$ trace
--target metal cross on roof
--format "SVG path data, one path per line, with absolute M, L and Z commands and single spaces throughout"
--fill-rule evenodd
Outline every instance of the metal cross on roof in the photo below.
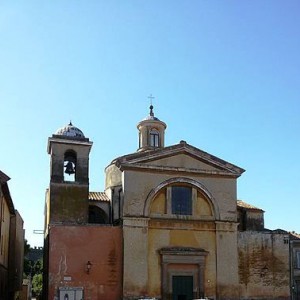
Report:
M 150 94 L 150 96 L 147 97 L 150 99 L 150 105 L 152 105 L 152 100 L 156 97 L 152 96 L 152 94 Z

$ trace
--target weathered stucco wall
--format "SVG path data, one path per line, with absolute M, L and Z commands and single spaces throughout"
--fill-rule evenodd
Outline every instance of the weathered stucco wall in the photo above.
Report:
M 148 218 L 128 218 L 124 217 L 123 222 L 124 251 L 123 280 L 123 293 L 124 299 L 133 299 L 130 297 L 139 296 L 146 296 L 148 292 L 147 290 L 148 284 L 148 263 L 147 259 L 148 253 Z
M 15 255 L 12 258 L 14 269 L 15 272 L 13 272 L 12 277 L 14 281 L 14 290 L 22 290 L 23 275 L 24 253 L 24 244 L 25 232 L 23 228 L 24 221 L 23 220 L 19 212 L 15 211 L 16 215 L 10 220 L 15 223 L 14 224 L 15 231 L 14 233 L 15 237 L 14 242 L 14 251 Z
M 122 235 L 121 228 L 117 227 L 92 225 L 82 226 L 55 226 L 51 225 L 49 232 L 50 245 L 49 254 L 49 289 L 48 300 L 53 300 L 57 295 L 59 287 L 82 287 L 84 291 L 84 300 L 119 300 L 121 296 L 122 278 Z M 86 265 L 89 260 L 92 264 L 89 274 L 86 271 Z
M 122 185 L 122 173 L 117 166 L 113 165 L 109 165 L 105 170 L 105 175 L 106 173 L 105 180 L 105 189 L 111 188 L 115 186 L 119 186 Z
M 67 223 L 86 223 L 88 220 L 88 185 L 79 184 L 75 182 L 76 183 L 69 183 L 61 184 L 51 183 L 50 188 L 50 223 L 60 222 Z
M 293 297 L 295 297 L 291 299 L 297 299 L 297 297 L 300 297 L 300 270 L 299 266 L 300 260 L 299 262 L 300 244 L 300 239 L 298 239 L 298 234 L 293 234 L 292 238 L 290 241 L 291 245 L 290 243 L 291 267 L 291 282 Z
M 161 287 L 162 280 L 161 275 L 161 258 L 159 250 L 165 247 L 183 247 L 201 248 L 208 252 L 205 263 L 205 278 L 204 282 L 205 286 L 205 295 L 209 297 L 215 295 L 216 289 L 216 245 L 215 224 L 212 222 L 192 222 L 165 220 L 150 220 L 149 225 L 148 250 L 148 255 L 147 259 L 149 268 L 148 269 L 148 293 L 153 297 L 158 297 L 162 294 Z M 182 270 L 184 266 L 180 266 Z
M 227 222 L 220 222 L 216 221 L 216 238 L 217 246 L 216 244 L 217 252 L 216 262 L 217 264 L 217 299 L 239 299 L 238 286 L 238 262 L 237 239 L 237 223 Z
M 289 244 L 284 242 L 284 234 L 277 234 L 270 232 L 244 231 L 238 233 L 239 270 L 240 291 L 241 299 L 289 299 L 290 294 L 289 263 Z
M 139 295 L 158 297 L 162 297 L 162 275 L 161 258 L 159 252 L 163 247 L 188 247 L 202 249 L 208 252 L 205 261 L 204 286 L 205 296 L 212 297 L 218 295 L 219 299 L 238 299 L 239 295 L 238 288 L 238 271 L 236 189 L 236 179 L 227 177 L 183 174 L 165 172 L 165 173 L 124 170 L 123 175 L 123 181 L 125 193 L 123 210 L 124 218 L 124 296 L 128 298 Z M 193 205 L 193 215 L 171 215 L 167 213 L 167 186 L 154 195 L 154 199 L 149 199 L 152 190 L 168 180 L 181 177 L 197 182 L 210 194 L 210 200 L 196 187 L 196 201 Z M 181 157 L 183 164 L 187 163 L 185 156 Z M 144 210 L 148 208 L 145 201 L 149 201 L 148 212 Z M 189 264 L 180 266 L 182 270 Z M 175 264 L 172 268 L 176 268 Z

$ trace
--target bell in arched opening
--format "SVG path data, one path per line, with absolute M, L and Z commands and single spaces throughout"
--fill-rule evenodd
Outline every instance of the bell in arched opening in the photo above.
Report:
M 64 174 L 67 174 L 68 176 L 65 175 L 64 178 L 65 181 L 75 181 L 76 173 L 76 168 L 77 156 L 75 152 L 71 150 L 70 150 L 66 152 L 64 156 Z

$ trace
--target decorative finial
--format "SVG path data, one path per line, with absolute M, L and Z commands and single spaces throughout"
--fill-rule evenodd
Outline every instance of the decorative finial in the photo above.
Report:
M 156 97 L 151 96 L 153 95 L 151 93 L 149 97 L 148 97 L 150 100 L 150 108 L 149 106 L 150 110 L 150 116 L 154 116 L 153 109 L 152 100 Z
M 69 125 L 69 126 L 73 126 L 73 125 L 71 121 L 71 119 Z
M 153 105 L 150 105 L 150 116 L 154 116 L 153 109 Z

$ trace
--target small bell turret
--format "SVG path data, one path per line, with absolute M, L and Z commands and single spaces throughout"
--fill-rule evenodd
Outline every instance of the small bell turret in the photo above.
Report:
M 139 133 L 139 147 L 138 151 L 153 150 L 157 149 L 165 147 L 164 146 L 164 136 L 167 125 L 156 117 L 155 117 L 153 109 L 152 100 L 154 98 L 151 94 L 150 96 L 151 102 L 149 115 L 140 122 L 137 125 L 137 126 Z

